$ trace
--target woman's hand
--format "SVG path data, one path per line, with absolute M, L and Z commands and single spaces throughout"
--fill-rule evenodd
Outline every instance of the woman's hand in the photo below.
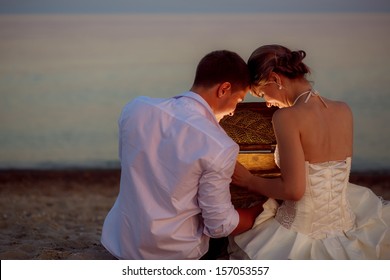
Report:
M 234 172 L 232 178 L 232 182 L 233 184 L 241 187 L 248 188 L 250 184 L 250 181 L 253 175 L 239 162 L 237 161 L 236 163 Z

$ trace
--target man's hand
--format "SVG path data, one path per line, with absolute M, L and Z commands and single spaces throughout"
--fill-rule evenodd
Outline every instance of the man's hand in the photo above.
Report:
M 260 203 L 254 206 L 247 208 L 238 208 L 236 209 L 239 214 L 239 224 L 231 234 L 231 235 L 235 235 L 240 234 L 252 228 L 253 225 L 257 217 L 263 210 L 263 202 Z

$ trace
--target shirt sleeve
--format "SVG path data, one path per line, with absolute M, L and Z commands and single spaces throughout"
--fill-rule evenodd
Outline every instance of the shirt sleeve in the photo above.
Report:
M 232 146 L 220 153 L 209 167 L 203 174 L 200 181 L 198 196 L 198 201 L 199 205 L 202 210 L 202 215 L 204 222 L 204 233 L 213 238 L 217 238 L 227 236 L 236 228 L 239 222 L 239 216 L 231 201 L 230 189 L 231 177 L 233 173 L 238 153 L 238 146 Z

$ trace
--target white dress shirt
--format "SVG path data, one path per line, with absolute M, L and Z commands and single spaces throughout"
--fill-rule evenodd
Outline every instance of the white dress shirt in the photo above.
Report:
M 198 259 L 207 252 L 209 237 L 217 238 L 229 235 L 238 225 L 239 217 L 231 202 L 229 186 L 234 168 L 239 147 L 225 132 L 219 124 L 207 102 L 196 93 L 188 92 L 176 97 L 165 99 L 138 97 L 124 107 L 119 120 L 119 155 L 121 162 L 121 171 L 120 192 L 114 205 L 108 214 L 104 222 L 101 241 L 108 251 L 119 259 Z

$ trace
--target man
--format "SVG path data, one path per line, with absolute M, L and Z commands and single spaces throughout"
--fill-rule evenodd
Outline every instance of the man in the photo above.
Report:
M 237 104 L 242 101 L 249 90 L 250 78 L 246 63 L 235 53 L 223 50 L 213 52 L 205 56 L 199 63 L 193 85 L 190 91 L 172 98 L 162 99 L 143 97 L 136 98 L 125 106 L 119 120 L 119 154 L 121 162 L 121 172 L 120 191 L 116 201 L 106 218 L 103 227 L 101 242 L 109 252 L 118 259 L 199 259 L 207 252 L 210 237 L 217 238 L 240 233 L 252 227 L 255 218 L 263 208 L 261 206 L 245 209 L 233 209 L 229 188 L 239 148 L 235 142 L 229 138 L 219 124 L 219 120 L 225 115 L 233 114 Z

